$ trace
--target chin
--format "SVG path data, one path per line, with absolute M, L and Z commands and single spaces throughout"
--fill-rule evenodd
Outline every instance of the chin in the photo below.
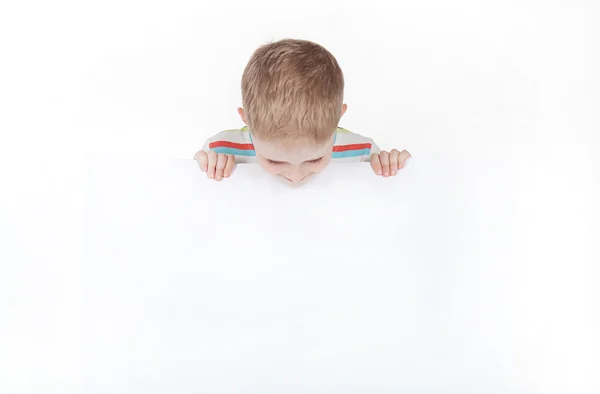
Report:
M 300 188 L 305 184 L 304 182 L 298 183 L 289 182 L 287 183 L 290 188 L 294 188 L 295 189 Z

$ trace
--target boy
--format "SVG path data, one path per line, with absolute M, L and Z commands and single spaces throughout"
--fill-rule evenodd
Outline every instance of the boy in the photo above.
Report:
M 294 186 L 304 183 L 312 176 L 324 170 L 331 161 L 369 161 L 375 173 L 384 177 L 394 176 L 400 168 L 404 168 L 411 155 L 406 151 L 381 151 L 372 140 L 339 127 L 338 122 L 348 107 L 343 102 L 344 81 L 342 71 L 333 55 L 317 43 L 302 40 L 287 39 L 264 45 L 255 51 L 244 71 L 242 79 L 242 94 L 243 108 L 237 108 L 243 122 L 247 125 L 240 129 L 224 131 L 209 139 L 201 150 L 194 156 L 203 172 L 207 172 L 207 176 L 218 181 L 231 175 L 237 162 L 257 162 L 269 173 Z

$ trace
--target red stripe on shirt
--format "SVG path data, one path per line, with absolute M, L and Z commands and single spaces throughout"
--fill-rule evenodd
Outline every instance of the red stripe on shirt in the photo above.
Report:
M 228 141 L 216 141 L 209 144 L 209 149 L 220 147 L 225 147 L 243 150 L 254 150 L 254 148 L 253 144 L 248 144 L 236 143 Z
M 368 143 L 365 143 L 361 144 L 354 144 L 344 145 L 334 146 L 333 148 L 333 152 L 339 152 L 352 150 L 371 149 L 372 145 L 372 144 Z

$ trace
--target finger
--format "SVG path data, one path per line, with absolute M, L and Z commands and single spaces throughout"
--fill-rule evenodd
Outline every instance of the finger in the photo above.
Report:
M 398 167 L 399 169 L 403 169 L 406 168 L 407 165 L 410 158 L 412 157 L 408 151 L 404 150 L 401 152 L 400 153 L 398 159 Z
M 397 149 L 392 149 L 389 156 L 390 165 L 390 172 L 392 176 L 396 175 L 397 174 L 398 166 L 398 158 L 400 153 Z
M 223 171 L 225 167 L 227 160 L 227 155 L 223 154 L 219 154 L 217 158 L 216 168 L 215 175 L 215 179 L 218 181 L 222 180 L 223 176 Z
M 194 155 L 194 159 L 198 162 L 201 171 L 206 172 L 207 169 L 208 159 L 206 152 L 202 151 L 195 152 L 197 153 Z
M 377 175 L 381 175 L 382 171 L 379 154 L 374 153 L 370 156 L 370 160 L 371 166 L 374 171 Z
M 380 160 L 382 168 L 382 173 L 384 177 L 385 177 L 389 176 L 390 172 L 389 163 L 389 153 L 386 151 L 381 151 L 380 154 Z
M 224 169 L 224 177 L 227 178 L 233 173 L 235 166 L 235 156 L 231 155 L 227 155 L 227 161 L 226 165 Z
M 209 151 L 207 155 L 208 155 L 207 176 L 212 179 L 214 179 L 215 175 L 215 169 L 217 162 L 217 158 L 218 154 L 213 151 Z

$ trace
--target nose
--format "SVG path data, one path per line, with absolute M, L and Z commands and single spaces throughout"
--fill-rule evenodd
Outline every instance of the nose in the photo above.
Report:
M 292 182 L 297 183 L 301 182 L 307 175 L 308 177 L 308 173 L 296 172 L 292 173 L 290 173 L 288 177 L 287 175 L 286 178 Z

